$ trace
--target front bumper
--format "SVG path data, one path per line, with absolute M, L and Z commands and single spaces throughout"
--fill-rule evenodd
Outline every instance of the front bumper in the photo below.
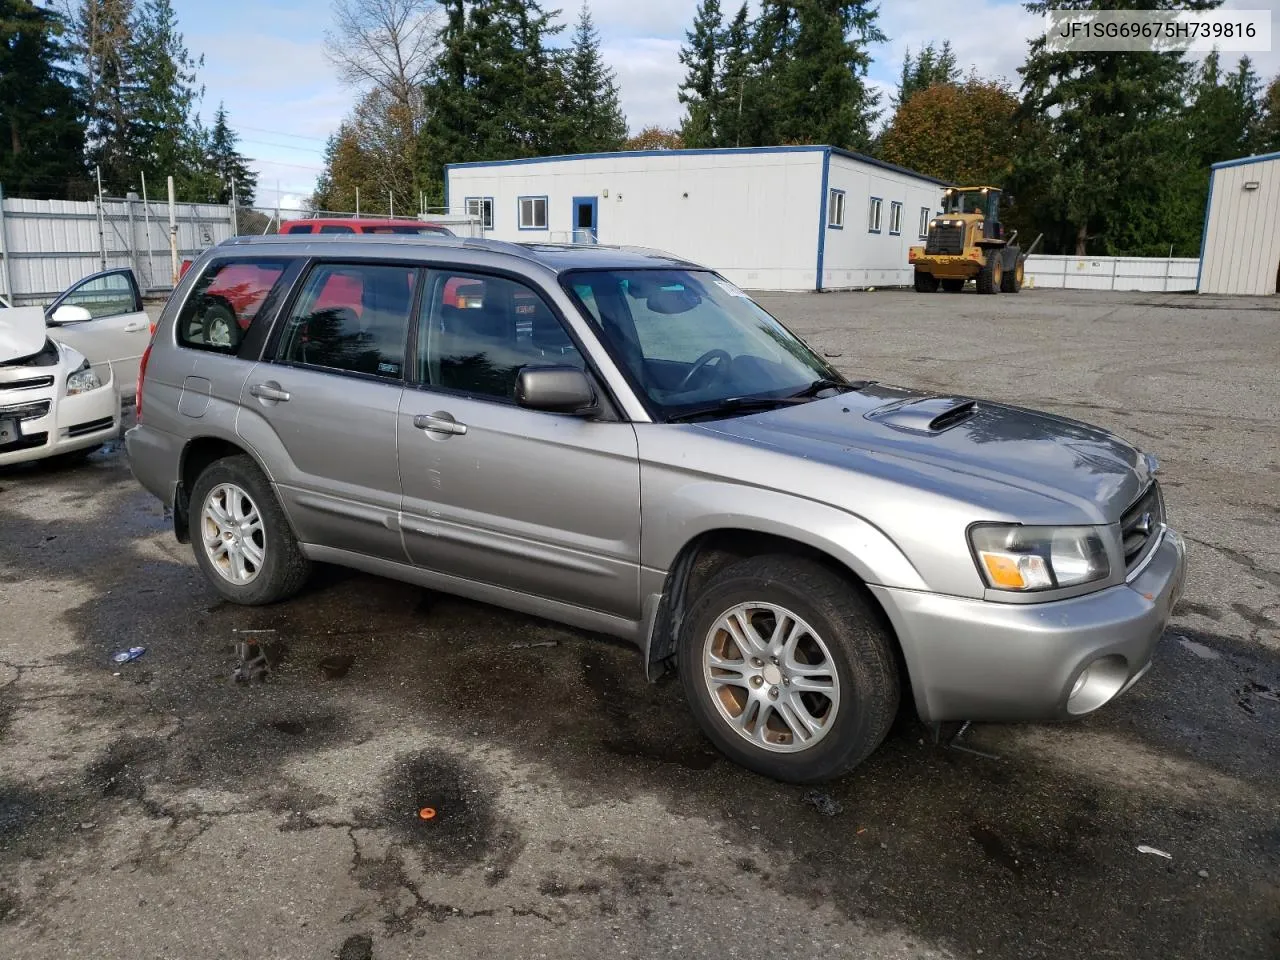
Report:
M 1037 604 L 1006 604 L 878 586 L 870 587 L 887 612 L 901 642 L 919 714 L 924 721 L 1050 721 L 1071 719 L 1092 712 L 1125 691 L 1145 673 L 1183 587 L 1185 576 L 1185 547 L 1179 534 L 1166 528 L 1156 549 L 1127 583 L 1071 599 Z
M 121 401 L 114 381 L 109 379 L 101 387 L 73 396 L 66 396 L 60 389 L 44 391 L 0 391 L 0 417 L 4 417 L 4 409 L 44 402 L 49 404 L 48 412 L 41 417 L 20 419 L 19 424 L 20 437 L 17 442 L 0 445 L 0 466 L 22 463 L 96 446 L 119 435 L 121 423 Z
M 980 272 L 982 264 L 978 260 L 966 255 L 927 254 L 921 253 L 910 257 L 908 263 L 916 269 L 942 279 L 966 279 L 974 277 Z

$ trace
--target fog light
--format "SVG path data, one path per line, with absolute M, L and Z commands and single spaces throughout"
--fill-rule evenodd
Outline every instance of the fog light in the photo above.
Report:
M 1090 673 L 1091 667 L 1087 666 L 1080 674 L 1074 684 L 1068 699 L 1074 699 L 1087 682 Z

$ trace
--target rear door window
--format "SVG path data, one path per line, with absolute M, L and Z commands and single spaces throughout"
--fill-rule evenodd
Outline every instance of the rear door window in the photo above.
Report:
M 333 224 L 320 226 L 319 234 L 352 234 L 356 232 L 352 227 L 343 225 L 334 225 Z
M 180 345 L 191 348 L 238 355 L 260 315 L 266 317 L 271 313 L 270 307 L 284 294 L 282 279 L 294 261 L 287 258 L 248 258 L 233 260 L 214 260 L 206 267 L 180 311 L 177 326 L 177 337 Z
M 397 380 L 402 379 L 410 316 L 417 282 L 417 269 L 411 266 L 350 263 L 318 263 L 309 273 L 289 315 L 276 358 L 283 362 Z

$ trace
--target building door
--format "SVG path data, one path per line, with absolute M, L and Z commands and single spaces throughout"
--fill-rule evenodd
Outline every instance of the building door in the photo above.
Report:
M 578 244 L 593 244 L 598 242 L 598 197 L 574 197 L 573 202 L 573 243 Z

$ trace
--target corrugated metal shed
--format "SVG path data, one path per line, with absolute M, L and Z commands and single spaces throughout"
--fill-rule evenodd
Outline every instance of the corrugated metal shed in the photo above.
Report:
M 1197 284 L 1199 293 L 1263 295 L 1280 293 L 1280 152 L 1217 163 L 1212 169 Z

